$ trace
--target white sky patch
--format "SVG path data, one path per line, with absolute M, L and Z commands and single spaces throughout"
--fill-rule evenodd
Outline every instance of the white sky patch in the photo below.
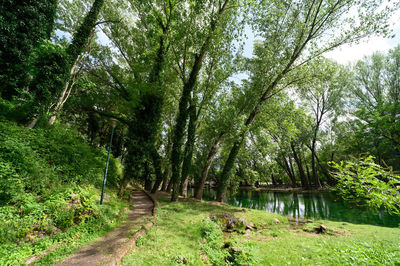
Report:
M 400 45 L 400 10 L 397 10 L 389 20 L 390 27 L 395 35 L 395 38 L 386 38 L 375 36 L 369 38 L 364 40 L 357 44 L 348 45 L 344 45 L 339 47 L 332 51 L 325 54 L 325 57 L 336 61 L 342 64 L 352 64 L 366 56 L 369 56 L 378 51 L 385 52 L 396 47 L 396 46 Z
M 387 39 L 380 37 L 373 37 L 365 41 L 363 41 L 358 44 L 348 45 L 344 45 L 332 51 L 325 54 L 325 57 L 337 61 L 338 63 L 345 64 L 354 63 L 359 60 L 366 56 L 370 55 L 378 51 L 386 51 L 392 48 Z

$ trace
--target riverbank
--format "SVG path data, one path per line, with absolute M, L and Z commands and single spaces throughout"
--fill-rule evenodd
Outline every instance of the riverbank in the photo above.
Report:
M 319 188 L 305 188 L 301 187 L 281 186 L 261 186 L 257 187 L 253 186 L 239 186 L 239 190 L 243 190 L 262 191 L 273 191 L 280 192 L 278 191 L 287 192 L 317 192 L 328 191 L 332 190 L 332 187 L 327 186 Z
M 217 203 L 198 202 L 192 199 L 182 199 L 177 203 L 170 203 L 166 196 L 158 195 L 160 204 L 158 211 L 156 225 L 151 228 L 148 233 L 138 240 L 137 248 L 123 260 L 123 265 L 172 265 L 182 263 L 192 265 L 218 264 L 221 260 L 250 265 L 287 265 L 289 262 L 294 265 L 339 265 L 343 264 L 362 265 L 394 265 L 400 261 L 400 228 L 391 228 L 368 225 L 360 225 L 342 222 L 322 221 L 315 220 L 299 228 L 292 227 L 286 217 L 257 210 L 245 209 Z M 212 220 L 225 213 L 233 217 L 242 218 L 251 229 L 242 226 L 237 230 L 229 230 L 232 232 L 223 232 L 219 229 L 225 226 L 215 226 Z M 317 233 L 316 228 L 322 225 L 328 229 L 323 233 Z

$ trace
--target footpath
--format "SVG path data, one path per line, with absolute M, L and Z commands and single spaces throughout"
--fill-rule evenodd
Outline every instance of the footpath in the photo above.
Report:
M 74 254 L 57 265 L 119 265 L 125 255 L 127 255 L 135 245 L 138 237 L 143 234 L 152 226 L 153 222 L 148 222 L 145 224 L 147 218 L 151 217 L 154 214 L 153 211 L 156 202 L 143 191 L 133 191 L 132 193 L 134 204 L 132 208 L 128 210 L 126 221 L 120 226 L 101 238 L 100 238 L 90 245 L 79 250 Z M 135 228 L 137 232 L 132 232 Z

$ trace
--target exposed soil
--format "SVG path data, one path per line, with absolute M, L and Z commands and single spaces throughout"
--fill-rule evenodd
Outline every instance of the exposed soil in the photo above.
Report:
M 142 191 L 132 191 L 134 203 L 132 209 L 128 209 L 126 221 L 119 227 L 110 232 L 105 236 L 97 240 L 92 244 L 79 250 L 74 254 L 57 265 L 115 265 L 115 257 L 129 240 L 132 236 L 131 230 L 136 229 L 145 223 L 146 218 L 151 216 L 154 205 L 152 200 Z

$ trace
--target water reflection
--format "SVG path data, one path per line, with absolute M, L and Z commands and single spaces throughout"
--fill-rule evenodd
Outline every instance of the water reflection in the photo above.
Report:
M 396 216 L 392 216 L 383 211 L 375 213 L 353 206 L 346 204 L 333 193 L 329 192 L 308 193 L 288 192 L 254 191 L 241 190 L 234 196 L 228 195 L 228 203 L 235 206 L 246 208 L 257 209 L 297 218 L 326 219 L 330 220 L 357 223 L 380 225 L 395 227 L 399 226 L 400 222 L 400 217 Z M 214 190 L 205 190 L 203 197 L 206 200 L 215 200 L 216 194 Z

